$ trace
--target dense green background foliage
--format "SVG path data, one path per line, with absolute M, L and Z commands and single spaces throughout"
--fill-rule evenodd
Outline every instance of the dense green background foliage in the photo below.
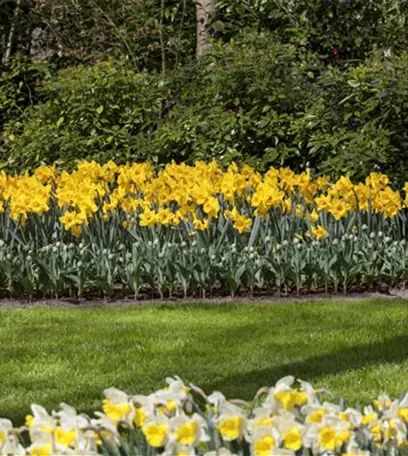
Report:
M 408 42 L 408 2 L 401 0 L 254 0 L 220 0 L 208 29 L 212 38 L 207 54 L 198 61 L 195 57 L 195 1 L 129 0 L 42 1 L 10 0 L 3 4 L 0 15 L 0 49 L 3 59 L 0 76 L 0 165 L 12 170 L 31 169 L 43 162 L 54 162 L 67 167 L 84 158 L 105 161 L 150 160 L 160 164 L 173 159 L 178 161 L 216 158 L 226 164 L 233 160 L 249 162 L 261 170 L 272 164 L 302 169 L 306 167 L 334 175 L 344 172 L 360 178 L 374 169 L 389 173 L 397 180 L 403 180 L 408 170 L 408 137 L 406 130 L 408 103 L 408 57 L 405 52 Z

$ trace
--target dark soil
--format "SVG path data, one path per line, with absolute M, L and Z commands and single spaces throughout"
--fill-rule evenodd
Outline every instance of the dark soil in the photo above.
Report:
M 305 302 L 326 300 L 353 301 L 380 299 L 408 299 L 408 290 L 395 289 L 382 292 L 358 292 L 330 294 L 326 294 L 321 292 L 298 294 L 291 293 L 285 296 L 269 295 L 260 295 L 252 297 L 247 296 L 225 297 L 201 298 L 197 297 L 164 299 L 150 298 L 143 296 L 136 300 L 132 297 L 125 297 L 79 299 L 71 298 L 47 299 L 45 298 L 33 300 L 23 299 L 8 299 L 4 298 L 0 299 L 0 307 L 32 307 L 36 306 L 76 308 L 77 307 L 113 307 L 162 305 L 209 304 L 217 305 L 230 303 L 251 304 L 273 304 L 289 302 Z

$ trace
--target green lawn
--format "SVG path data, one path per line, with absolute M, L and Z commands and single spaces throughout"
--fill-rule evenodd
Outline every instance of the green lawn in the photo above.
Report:
M 342 396 L 355 405 L 359 401 L 365 402 L 383 391 L 396 395 L 408 390 L 408 301 L 396 300 L 366 302 L 332 302 L 265 304 L 192 305 L 131 308 L 53 308 L 45 307 L 0 309 L 0 340 L 0 416 L 8 416 L 19 424 L 33 401 L 51 408 L 64 401 L 76 406 L 78 410 L 89 412 L 99 407 L 103 389 L 113 385 L 131 393 L 147 393 L 162 385 L 166 376 L 176 374 L 203 387 L 206 391 L 220 389 L 231 397 L 250 398 L 260 386 L 273 384 L 284 375 L 291 374 L 320 386 L 327 386 L 337 397 Z

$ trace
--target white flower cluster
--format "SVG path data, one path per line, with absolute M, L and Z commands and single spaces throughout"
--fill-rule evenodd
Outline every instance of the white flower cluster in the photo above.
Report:
M 408 421 L 408 395 L 399 400 L 391 400 L 387 395 L 382 395 L 370 405 L 361 410 L 349 408 L 323 400 L 329 393 L 324 390 L 316 390 L 309 384 L 289 376 L 282 379 L 272 388 L 261 388 L 252 402 L 227 400 L 221 392 L 214 392 L 208 396 L 199 388 L 193 385 L 187 386 L 178 378 L 167 378 L 167 386 L 147 396 L 139 395 L 130 396 L 114 387 L 104 391 L 103 412 L 96 412 L 96 419 L 77 413 L 75 409 L 65 404 L 61 404 L 60 410 L 50 414 L 40 405 L 32 405 L 32 415 L 28 416 L 24 427 L 16 429 L 8 419 L 0 419 L 0 455 L 42 456 L 53 455 L 118 455 L 209 456 L 252 455 L 259 456 L 282 455 L 341 455 L 345 456 L 386 455 L 408 455 L 407 425 Z M 29 440 L 29 445 L 22 445 Z

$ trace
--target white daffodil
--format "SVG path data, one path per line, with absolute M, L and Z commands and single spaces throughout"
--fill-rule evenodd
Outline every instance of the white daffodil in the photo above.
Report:
M 300 391 L 305 393 L 307 395 L 307 399 L 309 404 L 316 403 L 314 402 L 318 401 L 316 394 L 316 391 L 312 385 L 306 381 L 298 380 L 300 387 Z
M 190 391 L 190 388 L 186 386 L 182 380 L 177 376 L 173 377 L 175 378 L 169 377 L 166 378 L 166 382 L 168 385 L 168 391 L 179 401 L 183 401 L 187 399 Z
M 14 455 L 19 456 L 25 454 L 25 450 L 21 445 L 16 434 L 12 433 L 13 429 L 13 426 L 11 421 L 7 419 L 0 419 L 0 455 Z
M 6 437 L 0 444 L 0 454 L 3 455 L 24 456 L 26 455 L 26 451 L 19 441 L 18 437 L 15 435 L 10 435 L 10 434 L 6 436 Z
M 30 436 L 32 444 L 29 448 L 29 454 L 37 456 L 38 455 L 76 455 L 78 452 L 76 442 L 76 434 L 71 432 L 70 430 L 65 430 L 58 427 L 52 432 L 33 431 Z
M 301 412 L 305 419 L 305 423 L 315 424 L 319 424 L 323 421 L 324 417 L 331 415 L 336 416 L 341 413 L 341 409 L 339 406 L 326 402 L 322 403 L 324 404 L 315 403 L 311 405 L 306 405 L 301 408 Z
M 379 418 L 378 413 L 374 410 L 372 406 L 365 406 L 363 412 L 361 419 L 361 424 L 364 426 L 368 426 L 372 424 L 373 422 L 377 422 Z
M 89 417 L 77 413 L 76 409 L 64 403 L 60 404 L 60 410 L 54 414 L 59 420 L 60 426 L 67 428 L 77 429 L 81 429 L 81 430 L 86 428 L 90 426 L 90 421 Z
M 244 436 L 247 429 L 247 419 L 240 409 L 236 406 L 225 401 L 215 421 L 217 429 L 220 434 L 225 441 L 230 441 L 238 439 Z
M 249 420 L 248 425 L 248 431 L 250 435 L 254 433 L 256 429 L 262 426 L 274 426 L 274 419 L 272 407 L 268 404 L 254 409 L 253 412 L 253 418 Z
M 261 426 L 256 429 L 250 440 L 252 451 L 255 456 L 261 456 L 273 454 L 273 451 L 279 447 L 280 442 L 281 438 L 277 430 L 270 426 Z
M 13 428 L 13 426 L 11 421 L 7 419 L 0 419 L 0 445 L 5 441 L 9 433 Z
M 385 416 L 389 416 L 390 418 L 394 418 L 401 419 L 406 425 L 408 422 L 408 394 L 406 394 L 400 401 L 396 401 L 398 400 L 392 402 L 390 407 L 388 413 L 385 413 Z
M 408 393 L 406 393 L 403 398 L 399 401 L 399 406 L 403 408 L 408 408 Z
M 109 388 L 104 391 L 105 400 L 104 398 L 103 403 L 103 412 L 111 419 L 116 422 L 123 421 L 128 425 L 132 427 L 134 418 L 135 411 L 133 406 L 127 394 L 115 388 Z
M 118 444 L 119 440 L 119 436 L 117 426 L 117 422 L 113 420 L 108 416 L 101 412 L 94 412 L 97 418 L 91 419 L 91 426 L 96 429 L 94 430 L 91 429 L 86 431 L 86 436 L 89 441 L 93 441 L 97 444 L 102 442 L 102 439 L 108 442 L 112 445 Z
M 155 402 L 154 395 L 145 396 L 141 395 L 136 395 L 131 398 L 131 400 L 135 409 L 134 422 L 137 428 L 141 428 L 145 424 L 148 419 L 154 415 L 155 411 Z
M 216 391 L 207 397 L 207 400 L 209 408 L 214 415 L 217 415 L 222 409 L 225 403 L 227 402 L 225 396 L 220 392 Z
M 196 456 L 197 454 L 196 449 L 193 447 L 178 444 L 178 443 L 173 441 L 168 443 L 163 453 L 160 454 L 163 456 Z
M 354 429 L 360 427 L 362 422 L 362 414 L 358 411 L 352 408 L 347 408 L 347 409 L 343 411 L 338 413 L 338 417 L 349 425 L 349 429 Z
M 352 434 L 349 429 L 348 423 L 345 422 L 334 415 L 328 415 L 323 418 L 322 423 L 318 426 L 317 437 L 317 441 L 315 441 L 313 447 L 317 446 L 320 452 L 334 452 L 340 449 L 343 445 L 348 443 L 351 440 Z
M 168 377 L 166 380 L 168 387 L 160 389 L 151 395 L 154 403 L 160 412 L 169 417 L 178 414 L 189 397 L 189 393 L 190 389 L 185 385 L 179 377 L 172 378 Z
M 57 424 L 56 419 L 49 414 L 45 408 L 41 406 L 36 404 L 31 404 L 32 415 L 28 415 L 26 419 L 26 424 L 30 429 L 36 430 L 40 430 L 46 432 L 51 432 L 55 428 Z
M 162 389 L 153 394 L 153 399 L 156 409 L 164 415 L 168 417 L 173 416 L 180 412 L 182 408 L 183 403 L 178 396 L 174 395 L 167 390 Z
M 170 425 L 169 420 L 166 416 L 158 415 L 150 418 L 141 429 L 149 445 L 154 448 L 162 448 L 166 446 L 169 440 L 170 432 Z
M 276 411 L 282 408 L 287 410 L 291 410 L 295 407 L 301 407 L 309 402 L 309 397 L 307 392 L 293 388 L 295 381 L 294 376 L 287 376 L 278 381 L 274 387 L 270 389 L 266 402 L 269 402 Z
M 281 410 L 273 419 L 274 426 L 277 430 L 283 442 L 283 447 L 288 450 L 294 451 L 298 451 L 303 445 L 303 436 L 304 428 L 302 424 L 297 421 L 295 416 L 291 413 L 285 410 Z
M 57 445 L 53 436 L 53 433 L 47 432 L 34 431 L 31 435 L 31 439 L 32 443 L 28 448 L 28 454 L 35 456 L 46 455 L 65 455 L 72 454 L 72 450 L 64 446 Z
M 185 415 L 177 416 L 170 419 L 169 424 L 170 425 L 171 441 L 175 441 L 179 444 L 190 447 L 198 445 L 198 443 L 209 441 L 209 437 L 205 431 L 207 425 L 203 418 L 199 414 L 194 414 L 191 418 Z
M 347 456 L 370 456 L 371 452 L 367 451 L 361 449 L 356 441 L 355 437 L 353 437 L 347 445 L 346 448 L 344 455 Z
M 383 412 L 388 409 L 390 408 L 392 402 L 389 396 L 385 394 L 381 394 L 377 399 L 373 401 L 374 406 L 378 411 Z
M 304 429 L 303 438 L 303 444 L 304 448 L 312 450 L 312 453 L 317 453 L 318 451 L 318 441 L 319 429 L 318 424 L 313 423 L 311 424 L 306 424 Z
M 401 446 L 406 440 L 407 432 L 407 428 L 405 424 L 402 420 L 398 419 L 385 419 L 382 424 L 383 431 L 384 445 L 391 444 L 395 443 L 397 447 Z

